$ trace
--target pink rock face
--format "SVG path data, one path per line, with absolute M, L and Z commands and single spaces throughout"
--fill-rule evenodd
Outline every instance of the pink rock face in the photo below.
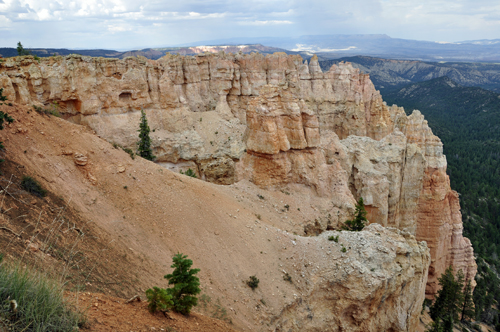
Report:
M 455 272 L 462 270 L 467 280 L 472 280 L 473 284 L 477 269 L 470 240 L 464 237 L 462 233 L 463 229 L 462 218 L 460 211 L 459 198 L 457 192 L 451 190 L 449 177 L 446 173 L 446 158 L 442 152 L 442 144 L 439 138 L 433 134 L 420 112 L 416 111 L 406 119 L 409 119 L 403 129 L 409 142 L 417 144 L 425 153 L 425 157 L 427 162 L 420 197 L 418 201 L 416 239 L 426 241 L 431 252 L 431 262 L 426 290 L 426 295 L 431 299 L 439 289 L 438 279 L 448 266 L 452 266 Z
M 314 195 L 330 199 L 341 216 L 353 214 L 355 201 L 360 197 L 364 198 L 370 221 L 406 231 L 428 242 L 432 256 L 427 295 L 432 296 L 437 290 L 437 278 L 451 264 L 456 272 L 461 268 L 468 279 L 473 279 L 476 269 L 470 241 L 463 237 L 458 196 L 450 188 L 441 141 L 434 135 L 418 110 L 408 117 L 399 107 L 387 107 L 367 75 L 347 63 L 339 63 L 323 73 L 315 56 L 306 62 L 298 55 L 221 54 L 201 54 L 195 57 L 168 55 L 156 61 L 142 57 L 119 60 L 77 56 L 41 58 L 40 63 L 28 57 L 9 58 L 0 64 L 0 83 L 8 100 L 24 104 L 47 105 L 54 101 L 60 103 L 59 111 L 64 118 L 91 127 L 99 136 L 127 147 L 135 147 L 140 109 L 146 110 L 152 128 L 156 129 L 153 135 L 154 152 L 160 162 L 195 164 L 202 179 L 221 184 L 230 184 L 241 179 L 248 179 L 260 186 L 268 188 L 294 184 L 310 189 Z
M 303 103 L 301 104 L 289 91 L 273 86 L 267 85 L 260 88 L 260 96 L 252 99 L 248 105 L 248 109 L 246 113 L 247 118 L 248 138 L 246 144 L 248 150 L 259 153 L 271 154 L 275 154 L 281 151 L 287 151 L 291 149 L 303 149 L 307 147 L 317 147 L 319 140 L 319 130 L 317 117 L 309 111 Z

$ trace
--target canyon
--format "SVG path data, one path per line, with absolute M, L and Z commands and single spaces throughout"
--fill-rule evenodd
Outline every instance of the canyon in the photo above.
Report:
M 204 181 L 188 180 L 199 190 L 196 197 L 201 200 L 211 192 L 245 196 L 245 190 L 265 193 L 267 202 L 241 197 L 234 206 L 270 205 L 262 222 L 257 208 L 245 212 L 244 220 L 256 219 L 250 227 L 262 239 L 268 238 L 261 222 L 279 243 L 263 250 L 250 245 L 254 254 L 265 251 L 284 266 L 278 273 L 245 253 L 245 261 L 267 271 L 275 280 L 284 270 L 303 283 L 283 286 L 292 297 L 272 300 L 274 311 L 260 314 L 259 318 L 237 318 L 237 324 L 254 328 L 268 324 L 278 331 L 298 330 L 319 331 L 414 331 L 425 295 L 431 299 L 439 289 L 437 279 L 450 264 L 455 271 L 462 270 L 467 280 L 474 280 L 476 266 L 471 242 L 463 236 L 458 194 L 451 190 L 441 143 L 418 110 L 407 116 L 402 108 L 386 105 L 367 75 L 347 63 L 339 63 L 323 73 L 315 56 L 308 62 L 297 55 L 225 54 L 221 53 L 192 56 L 167 55 L 157 60 L 134 56 L 122 60 L 77 56 L 41 58 L 40 63 L 29 56 L 5 59 L 0 65 L 0 83 L 8 99 L 19 105 L 30 105 L 57 110 L 65 120 L 52 126 L 75 126 L 69 122 L 88 128 L 88 133 L 78 132 L 88 140 L 85 147 L 72 147 L 76 151 L 98 151 L 94 154 L 82 153 L 95 163 L 86 174 L 89 188 L 102 186 L 102 172 L 110 165 L 118 163 L 115 156 L 106 155 L 89 145 L 91 141 L 105 151 L 111 145 L 102 140 L 135 150 L 140 113 L 145 110 L 149 122 L 156 164 L 139 160 L 126 167 L 140 170 L 142 166 L 160 177 L 143 181 L 155 183 L 161 176 L 171 180 L 190 168 Z M 370 225 L 361 233 L 337 232 L 343 222 L 353 216 L 355 203 L 361 196 L 364 200 Z M 242 231 L 212 206 L 209 210 L 221 217 L 217 227 L 224 227 L 225 239 Z M 221 276 L 222 265 L 209 257 L 203 267 L 212 275 Z M 44 175 L 51 180 L 53 190 L 66 185 L 54 175 Z M 73 134 L 67 143 L 62 135 L 56 145 L 72 145 Z M 289 198 L 295 202 L 281 209 L 277 205 Z M 14 133 L 10 141 L 22 138 L 22 129 Z M 339 244 L 326 240 L 332 235 L 339 235 Z M 243 286 L 220 277 L 237 290 Z M 284 216 L 291 206 L 299 210 Z M 206 228 L 201 221 L 191 227 Z M 219 244 L 215 252 L 228 250 Z M 238 310 L 249 313 L 243 304 Z M 113 233 L 109 224 L 101 226 Z M 156 240 L 149 245 L 163 246 Z M 385 315 L 377 315 L 381 307 Z M 174 172 L 161 173 L 166 168 Z M 308 217 L 298 217 L 299 212 Z

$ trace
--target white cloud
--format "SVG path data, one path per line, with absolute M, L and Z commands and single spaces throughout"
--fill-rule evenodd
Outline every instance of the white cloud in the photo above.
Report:
M 114 33 L 116 32 L 120 32 L 131 31 L 132 29 L 132 27 L 131 26 L 119 25 L 108 25 L 108 30 Z
M 243 21 L 238 23 L 241 25 L 253 25 L 257 26 L 270 25 L 276 25 L 289 24 L 293 24 L 293 22 L 285 20 L 281 21 L 275 20 L 267 20 L 263 21 L 261 20 L 257 20 L 255 21 Z
M 10 27 L 12 23 L 10 19 L 3 15 L 0 15 L 0 28 L 3 28 Z
M 384 33 L 394 37 L 427 40 L 455 41 L 469 39 L 500 38 L 500 2 L 488 0 L 392 0 L 249 0 L 245 1 L 225 0 L 73 0 L 0 0 L 0 29 L 11 32 L 2 36 L 3 46 L 8 46 L 19 40 L 25 40 L 34 47 L 87 47 L 128 48 L 138 46 L 163 46 L 194 41 L 240 37 L 281 36 L 292 36 L 322 34 Z M 59 38 L 49 38 L 56 30 Z

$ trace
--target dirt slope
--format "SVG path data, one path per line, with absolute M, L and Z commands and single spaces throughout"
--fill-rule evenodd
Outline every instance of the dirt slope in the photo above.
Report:
M 291 246 L 290 235 L 280 229 L 301 234 L 305 221 L 320 217 L 321 211 L 306 193 L 265 192 L 244 181 L 232 186 L 219 186 L 174 173 L 141 158 L 131 159 L 129 155 L 96 136 L 86 128 L 69 123 L 61 119 L 38 114 L 26 106 L 9 107 L 4 105 L 0 109 L 9 113 L 16 121 L 0 133 L 6 149 L 6 157 L 13 173 L 18 173 L 12 180 L 15 186 L 22 174 L 28 174 L 39 180 L 51 193 L 44 199 L 26 197 L 23 201 L 26 209 L 31 204 L 47 215 L 44 220 L 48 230 L 52 218 L 47 212 L 55 201 L 66 207 L 68 223 L 75 222 L 85 226 L 87 251 L 82 250 L 86 266 L 85 287 L 125 297 L 132 296 L 154 285 L 166 287 L 163 275 L 171 271 L 171 257 L 178 252 L 186 253 L 194 262 L 194 267 L 202 269 L 199 274 L 204 294 L 212 299 L 211 306 L 223 308 L 239 330 L 258 330 L 262 328 L 256 326 L 279 314 L 279 309 L 301 288 L 283 280 L 283 263 L 287 259 L 286 246 Z M 19 248 L 27 243 L 25 239 L 5 240 L 13 235 L 4 230 L 0 235 L 6 244 L 18 243 Z M 253 292 L 245 283 L 252 274 L 260 279 L 259 287 Z M 16 216 L 6 217 L 7 223 L 16 227 L 14 231 L 19 232 L 22 225 L 16 225 Z M 36 226 L 37 210 L 23 219 Z M 35 246 L 44 246 L 41 240 Z M 300 277 L 293 274 L 294 281 Z M 67 235 L 59 234 L 63 240 Z

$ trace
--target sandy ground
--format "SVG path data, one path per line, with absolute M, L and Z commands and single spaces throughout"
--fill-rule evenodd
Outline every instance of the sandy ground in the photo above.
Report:
M 192 331 L 205 332 L 203 331 L 226 332 L 235 331 L 228 322 L 206 316 L 196 313 L 192 313 L 188 316 L 172 312 L 151 314 L 148 310 L 146 301 L 134 301 L 127 303 L 127 300 L 99 293 L 81 292 L 76 296 L 73 292 L 69 297 L 76 301 L 81 310 L 86 313 L 87 320 L 81 331 L 93 331 L 97 332 L 120 331 L 126 332 L 133 331 L 141 332 L 152 331 L 166 331 L 173 332 Z
M 0 132 L 6 148 L 5 157 L 10 168 L 4 175 L 4 185 L 16 189 L 21 201 L 13 201 L 4 206 L 4 224 L 17 234 L 24 231 L 23 236 L 17 238 L 7 230 L 0 233 L 0 241 L 17 248 L 18 257 L 29 244 L 29 255 L 37 257 L 40 265 L 58 267 L 57 271 L 64 268 L 65 262 L 75 288 L 101 292 L 126 298 L 142 292 L 153 286 L 167 287 L 164 274 L 169 273 L 173 255 L 181 251 L 194 261 L 193 267 L 201 269 L 200 276 L 203 293 L 224 309 L 236 328 L 243 330 L 267 330 L 267 324 L 291 298 L 291 294 L 300 290 L 300 286 L 283 280 L 287 257 L 286 247 L 282 243 L 283 236 L 298 239 L 304 232 L 304 224 L 313 223 L 315 218 L 327 218 L 325 208 L 327 201 L 314 199 L 307 189 L 272 191 L 261 190 L 245 180 L 230 186 L 219 186 L 169 171 L 154 163 L 138 157 L 133 159 L 126 153 L 98 137 L 88 129 L 57 118 L 39 114 L 29 107 L 16 105 L 12 107 L 1 105 L 0 109 L 9 113 L 16 121 Z M 24 174 L 37 178 L 50 194 L 44 198 L 35 198 L 22 192 L 18 185 Z M 58 217 L 49 210 L 62 209 L 61 218 L 66 221 L 57 230 L 59 253 L 47 251 L 46 235 L 32 238 L 34 232 L 51 232 Z M 76 250 L 80 258 L 77 268 L 69 268 L 68 260 L 75 259 L 75 253 L 68 252 L 75 240 L 81 250 Z M 260 280 L 259 288 L 253 291 L 245 284 L 251 275 L 256 275 Z M 82 153 L 86 162 L 75 163 L 74 157 Z M 300 277 L 292 274 L 295 281 Z

